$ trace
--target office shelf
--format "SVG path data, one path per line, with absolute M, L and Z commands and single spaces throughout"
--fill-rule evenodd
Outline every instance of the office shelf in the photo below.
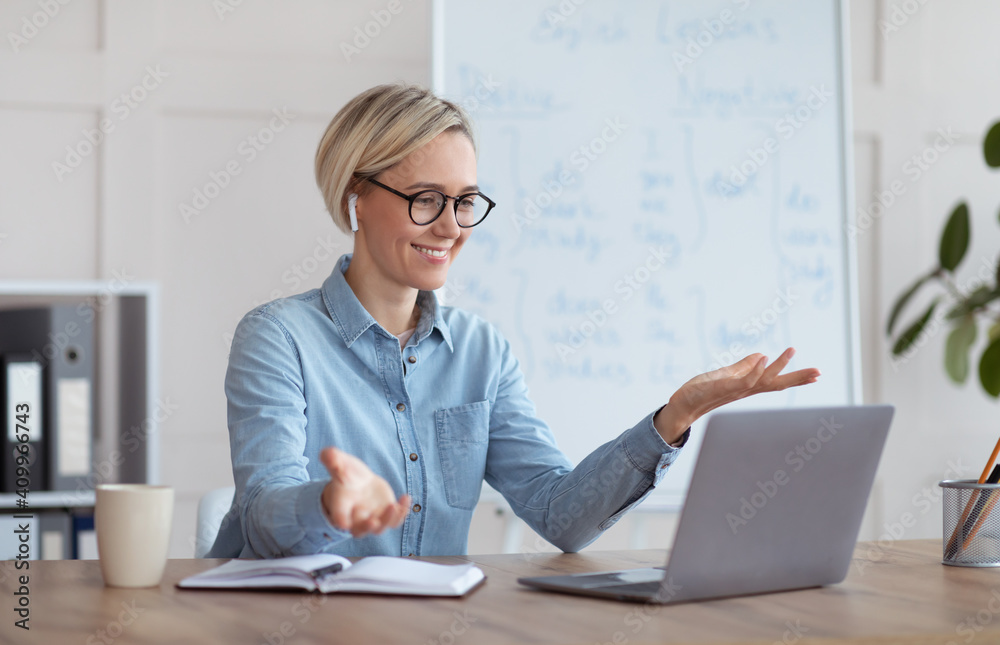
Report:
M 153 283 L 110 281 L 50 281 L 18 280 L 0 282 L 0 309 L 88 302 L 94 310 L 95 354 L 95 420 L 92 432 L 92 475 L 80 478 L 72 490 L 58 491 L 33 490 L 28 493 L 29 509 L 54 508 L 89 508 L 95 504 L 94 486 L 103 483 L 158 483 L 158 432 L 154 409 L 157 391 L 158 286 Z M 17 495 L 0 493 L 0 514 L 17 511 Z M 137 433 L 142 437 L 139 443 L 132 439 Z
M 21 498 L 14 494 L 0 494 L 0 509 L 7 511 L 13 510 L 20 513 L 30 513 L 34 510 L 53 508 L 80 508 L 93 507 L 95 502 L 95 494 L 93 490 L 79 491 L 49 491 L 29 492 L 27 496 L 28 509 L 17 508 L 17 500 Z

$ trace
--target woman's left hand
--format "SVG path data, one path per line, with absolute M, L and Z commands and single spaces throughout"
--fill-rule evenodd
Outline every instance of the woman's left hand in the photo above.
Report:
M 725 404 L 759 393 L 777 391 L 815 382 L 820 375 L 819 369 L 809 368 L 785 374 L 780 374 L 795 353 L 794 348 L 788 348 L 771 364 L 767 366 L 767 357 L 759 353 L 748 356 L 736 363 L 692 378 L 673 394 L 667 405 L 660 410 L 654 418 L 654 426 L 668 444 L 676 442 L 688 427 L 701 416 Z

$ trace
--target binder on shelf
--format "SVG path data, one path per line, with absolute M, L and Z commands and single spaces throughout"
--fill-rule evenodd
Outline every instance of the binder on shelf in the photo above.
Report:
M 11 513 L 2 513 L 0 517 L 0 561 L 7 561 L 14 560 L 20 556 L 22 560 L 38 560 L 39 546 L 39 536 L 36 530 L 38 523 L 37 514 L 30 514 L 20 517 Z
M 76 490 L 81 479 L 85 481 L 91 470 L 92 438 L 94 423 L 94 310 L 85 304 L 56 304 L 44 307 L 0 310 L 0 353 L 26 353 L 43 366 L 45 431 L 47 482 L 42 482 L 32 475 L 34 490 Z
M 57 560 L 72 558 L 74 537 L 71 514 L 64 509 L 47 509 L 42 511 L 33 511 L 26 513 L 0 513 L 0 560 L 12 560 L 20 556 L 27 560 Z
M 72 526 L 72 517 L 68 511 L 60 509 L 58 510 L 48 510 L 38 513 L 40 534 L 40 546 L 39 555 L 41 560 L 61 560 L 73 558 L 73 542 L 74 536 Z
M 3 416 L 0 426 L 3 430 L 0 437 L 0 493 L 15 493 L 20 490 L 28 492 L 45 488 L 48 483 L 46 475 L 45 406 L 43 364 L 29 354 L 9 352 L 0 356 L 0 382 L 2 382 Z
M 73 534 L 72 555 L 72 559 L 99 559 L 95 526 L 93 513 L 79 513 L 72 516 L 72 530 Z

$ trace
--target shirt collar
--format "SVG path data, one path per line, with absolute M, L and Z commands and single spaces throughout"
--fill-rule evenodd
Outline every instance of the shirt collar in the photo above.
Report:
M 344 254 L 340 259 L 329 277 L 323 282 L 322 293 L 327 309 L 348 348 L 366 331 L 373 326 L 390 336 L 389 332 L 383 329 L 364 307 L 357 298 L 344 276 L 352 258 L 352 254 Z M 421 312 L 414 335 L 418 344 L 436 328 L 452 352 L 454 350 L 449 328 L 445 321 L 434 291 L 418 291 L 417 302 Z

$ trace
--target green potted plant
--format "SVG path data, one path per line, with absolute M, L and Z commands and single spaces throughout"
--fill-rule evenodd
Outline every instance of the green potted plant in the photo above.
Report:
M 890 313 L 886 333 L 891 338 L 900 315 L 907 304 L 925 285 L 936 283 L 943 292 L 933 299 L 925 311 L 896 337 L 892 349 L 893 356 L 901 356 L 914 344 L 931 321 L 939 307 L 946 308 L 944 320 L 951 327 L 945 346 L 945 368 L 948 375 L 955 383 L 962 384 L 967 380 L 971 367 L 970 352 L 977 338 L 980 319 L 986 323 L 988 342 L 978 361 L 978 373 L 981 386 L 991 397 L 1000 398 L 1000 310 L 995 306 L 1000 299 L 1000 262 L 992 275 L 973 288 L 963 290 L 957 284 L 954 273 L 968 251 L 971 230 L 968 205 L 963 201 L 956 206 L 949 217 L 940 239 L 938 264 L 934 269 L 922 276 L 898 297 Z M 1000 168 L 1000 120 L 990 127 L 984 139 L 983 150 L 986 163 L 990 168 Z

